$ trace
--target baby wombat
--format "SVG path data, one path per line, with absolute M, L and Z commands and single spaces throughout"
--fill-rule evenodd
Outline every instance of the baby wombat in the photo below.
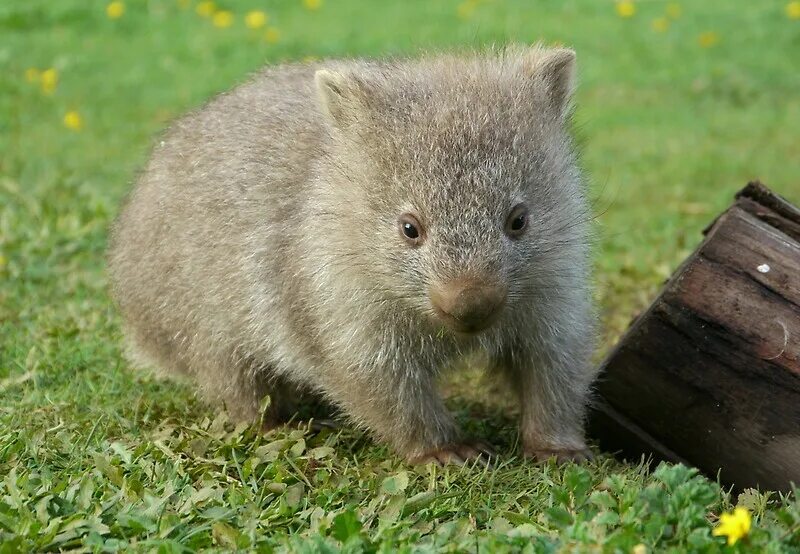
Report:
M 436 376 L 457 357 L 477 350 L 489 357 L 491 374 L 510 382 L 521 403 L 521 439 L 525 454 L 536 458 L 583 459 L 589 456 L 581 424 L 593 375 L 589 362 L 595 324 L 590 298 L 587 202 L 566 127 L 576 59 L 571 49 L 511 47 L 501 51 L 389 61 L 338 61 L 270 68 L 175 123 L 159 143 L 115 224 L 110 252 L 110 275 L 135 360 L 161 369 L 193 376 L 206 394 L 222 399 L 237 416 L 274 425 L 293 415 L 300 393 L 318 394 L 412 462 L 458 462 L 481 455 L 482 447 L 462 436 L 436 390 Z M 266 414 L 258 413 L 264 396 L 272 397 Z

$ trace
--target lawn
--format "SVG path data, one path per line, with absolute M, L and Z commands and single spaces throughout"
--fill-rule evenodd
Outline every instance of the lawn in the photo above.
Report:
M 313 435 L 294 428 L 263 435 L 246 426 L 234 426 L 186 386 L 130 371 L 122 356 L 118 317 L 108 297 L 103 259 L 108 226 L 156 135 L 176 116 L 238 82 L 264 63 L 327 57 L 402 54 L 434 49 L 534 41 L 572 45 L 578 53 L 580 76 L 575 127 L 597 212 L 596 295 L 603 317 L 602 352 L 612 345 L 634 313 L 649 304 L 661 283 L 698 242 L 701 230 L 749 179 L 759 177 L 790 200 L 800 202 L 800 3 L 783 0 L 641 1 L 632 4 L 590 0 L 378 1 L 358 0 L 220 0 L 216 15 L 199 15 L 209 5 L 191 0 L 127 0 L 123 8 L 92 0 L 2 0 L 0 10 L 0 553 L 51 550 L 138 550 L 176 552 L 204 549 L 321 552 L 393 551 L 680 552 L 800 552 L 800 499 L 763 491 L 732 492 L 682 466 L 624 465 L 603 454 L 586 466 L 527 463 L 516 457 L 514 421 L 502 396 L 483 393 L 491 385 L 470 376 L 449 385 L 451 407 L 470 430 L 497 443 L 503 458 L 497 467 L 410 467 L 362 434 L 346 429 Z M 732 547 L 711 534 L 720 514 L 739 504 L 754 514 L 751 532 Z M 245 25 L 245 14 L 256 9 L 267 12 L 267 22 L 251 16 Z

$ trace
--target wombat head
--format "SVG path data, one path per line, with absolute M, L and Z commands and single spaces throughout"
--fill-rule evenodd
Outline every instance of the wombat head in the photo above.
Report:
M 362 255 L 357 266 L 384 293 L 454 329 L 468 334 L 482 330 L 505 313 L 530 309 L 530 301 L 543 294 L 557 294 L 550 287 L 561 264 L 558 257 L 584 257 L 585 206 L 580 179 L 565 126 L 574 79 L 575 54 L 571 49 L 511 48 L 500 53 L 466 57 L 453 56 L 387 64 L 366 64 L 319 70 L 315 76 L 321 107 L 331 122 L 332 145 L 324 166 L 339 217 L 341 247 L 352 252 L 351 261 Z M 583 267 L 584 259 L 574 259 L 576 266 Z

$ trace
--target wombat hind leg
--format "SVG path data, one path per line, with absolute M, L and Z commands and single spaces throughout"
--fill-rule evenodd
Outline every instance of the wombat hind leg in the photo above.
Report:
M 175 358 L 174 354 L 168 343 L 156 333 L 145 334 L 130 326 L 124 326 L 124 355 L 133 369 L 148 371 L 161 378 L 173 377 L 177 375 L 186 375 L 190 373 L 181 361 Z

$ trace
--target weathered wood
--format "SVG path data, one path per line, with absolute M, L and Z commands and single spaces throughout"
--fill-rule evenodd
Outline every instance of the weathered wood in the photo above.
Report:
M 677 270 L 647 312 L 639 317 L 604 362 L 598 387 L 599 397 L 590 421 L 590 430 L 602 447 L 638 460 L 642 455 L 695 465 L 712 477 L 719 475 L 723 482 L 741 488 L 753 486 L 787 491 L 792 481 L 800 486 L 800 211 L 758 183 L 751 183 L 737 195 L 736 203 L 713 223 L 700 247 Z

